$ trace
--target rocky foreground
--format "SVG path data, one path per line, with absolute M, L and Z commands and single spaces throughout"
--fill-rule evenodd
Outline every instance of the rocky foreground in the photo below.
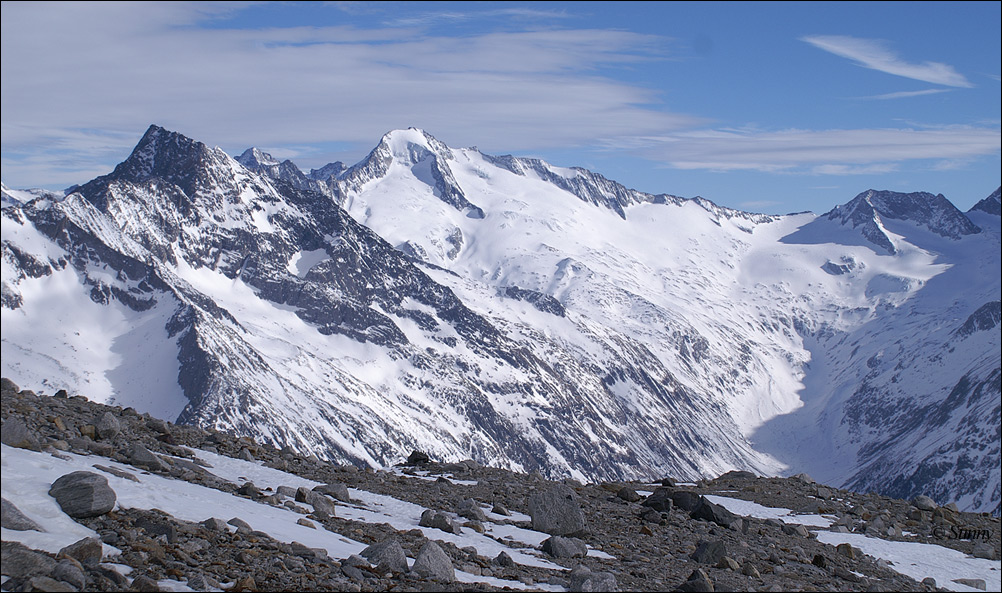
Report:
M 86 538 L 52 555 L 6 539 L 9 532 L 41 529 L 11 501 L 3 500 L 3 591 L 225 590 L 230 591 L 485 591 L 502 590 L 497 582 L 458 582 L 456 573 L 507 580 L 507 589 L 662 591 L 941 591 L 930 578 L 920 583 L 848 544 L 826 545 L 802 525 L 738 516 L 704 498 L 708 494 L 744 499 L 768 506 L 837 517 L 830 530 L 861 533 L 889 540 L 934 543 L 982 558 L 1000 558 L 1000 518 L 957 511 L 954 505 L 940 506 L 924 496 L 910 502 L 831 488 L 813 483 L 809 477 L 761 478 L 741 471 L 696 484 L 677 484 L 668 477 L 655 484 L 552 482 L 540 477 L 481 466 L 475 462 L 438 463 L 416 452 L 396 471 L 338 466 L 255 443 L 249 438 L 168 423 L 132 410 L 106 406 L 60 392 L 53 396 L 38 395 L 2 379 L 3 444 L 56 455 L 71 453 L 94 456 L 93 471 L 72 473 L 57 479 L 49 493 L 66 513 L 98 534 L 101 541 Z M 277 540 L 250 527 L 242 517 L 215 517 L 196 523 L 179 520 L 162 511 L 118 507 L 105 475 L 138 479 L 149 473 L 194 483 L 267 505 L 288 508 L 302 515 L 300 525 L 333 532 L 369 546 L 358 555 L 333 559 L 325 550 Z M 536 553 L 561 569 L 518 564 L 506 552 L 489 557 L 435 537 L 435 533 L 492 532 L 488 527 L 505 523 L 548 534 Z M 197 462 L 193 448 L 255 462 L 321 483 L 315 489 L 280 487 L 274 490 L 223 480 Z M 348 489 L 386 495 L 425 507 L 418 529 L 398 530 L 389 524 L 363 522 L 339 517 L 338 506 L 361 504 Z M 985 590 L 984 580 L 959 578 L 957 583 Z M 525 550 L 526 544 L 499 538 L 512 552 Z M 121 550 L 121 556 L 103 556 L 101 542 Z M 110 461 L 133 468 L 134 472 L 107 467 Z

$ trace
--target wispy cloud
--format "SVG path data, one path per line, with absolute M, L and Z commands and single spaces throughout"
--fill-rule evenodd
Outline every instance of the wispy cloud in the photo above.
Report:
M 801 40 L 831 53 L 854 61 L 860 66 L 898 76 L 946 86 L 968 88 L 975 86 L 949 65 L 937 62 L 909 63 L 887 48 L 885 42 L 878 40 L 864 39 L 847 36 L 820 36 L 801 36 Z
M 43 154 L 52 139 L 73 135 L 80 130 L 101 129 L 132 136 L 132 143 L 153 122 L 234 151 L 253 143 L 269 146 L 301 145 L 335 140 L 359 144 L 359 158 L 387 130 L 411 126 L 424 127 L 454 146 L 477 144 L 486 150 L 514 150 L 590 144 L 598 138 L 677 130 L 697 124 L 696 118 L 665 112 L 653 90 L 600 75 L 600 69 L 663 58 L 664 40 L 657 36 L 612 30 L 578 29 L 481 33 L 455 37 L 430 35 L 415 29 L 387 28 L 365 29 L 344 26 L 275 28 L 256 30 L 197 26 L 227 8 L 200 4 L 74 3 L 53 7 L 5 3 L 2 25 L 2 123 L 4 179 L 15 186 L 13 159 Z M 94 161 L 81 151 L 82 171 L 91 171 Z
M 806 173 L 824 175 L 858 175 L 887 173 L 897 170 L 900 164 L 908 161 L 930 159 L 941 161 L 974 158 L 999 153 L 1002 142 L 1002 132 L 997 128 L 955 126 L 947 128 L 919 129 L 859 129 L 766 131 L 755 129 L 704 130 L 660 136 L 650 136 L 619 143 L 616 148 L 630 150 L 649 159 L 665 163 L 674 168 L 688 170 L 738 171 L 743 170 L 778 173 Z
M 877 100 L 889 100 L 938 94 L 951 91 L 953 89 L 925 89 L 927 90 L 915 91 L 906 91 L 890 93 L 866 97 L 862 99 Z

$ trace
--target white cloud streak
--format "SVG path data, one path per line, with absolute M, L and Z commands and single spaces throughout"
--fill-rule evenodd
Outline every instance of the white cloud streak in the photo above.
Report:
M 913 91 L 906 91 L 882 94 L 868 97 L 864 97 L 864 99 L 877 100 L 889 100 L 922 96 L 938 94 L 951 91 L 953 89 L 925 89 L 927 90 Z
M 678 130 L 698 123 L 696 118 L 660 111 L 654 91 L 601 76 L 596 69 L 663 58 L 661 37 L 609 30 L 570 30 L 484 34 L 460 38 L 427 36 L 410 29 L 361 30 L 344 26 L 276 28 L 261 30 L 201 28 L 194 25 L 226 8 L 199 4 L 120 3 L 2 4 L 2 123 L 5 182 L 14 171 L 13 162 L 40 156 L 52 148 L 51 141 L 98 128 L 138 138 L 151 122 L 235 151 L 253 143 L 274 146 L 339 141 L 370 148 L 386 130 L 411 126 L 423 127 L 454 146 L 477 144 L 488 151 L 592 144 L 594 139 Z
M 884 42 L 877 40 L 863 39 L 847 36 L 829 36 L 820 35 L 801 37 L 801 40 L 830 53 L 852 60 L 863 67 L 906 78 L 953 87 L 970 88 L 974 86 L 962 75 L 949 65 L 937 62 L 925 62 L 918 64 L 906 62 L 895 53 L 886 47 Z
M 726 171 L 749 170 L 778 173 L 786 172 L 828 175 L 855 175 L 888 173 L 896 170 L 900 162 L 929 159 L 965 159 L 999 154 L 1002 143 L 1002 132 L 997 128 L 956 126 L 951 128 L 913 129 L 794 130 L 771 131 L 751 130 L 705 130 L 638 139 L 629 143 L 621 143 L 616 147 L 631 150 L 649 159 L 663 162 L 676 169 Z

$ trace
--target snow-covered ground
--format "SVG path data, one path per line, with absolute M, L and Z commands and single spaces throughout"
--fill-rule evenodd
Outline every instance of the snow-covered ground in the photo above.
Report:
M 971 557 L 951 548 L 922 542 L 896 542 L 855 533 L 838 533 L 826 530 L 834 521 L 828 517 L 812 514 L 794 514 L 790 509 L 766 507 L 753 502 L 721 496 L 707 496 L 706 498 L 737 514 L 764 519 L 775 518 L 791 524 L 801 524 L 813 529 L 819 541 L 833 546 L 843 543 L 848 543 L 866 554 L 887 561 L 892 569 L 920 581 L 927 577 L 935 578 L 937 586 L 956 591 L 972 592 L 980 590 L 955 582 L 954 579 L 984 579 L 988 591 L 1002 591 L 1002 562 Z
M 303 516 L 288 509 L 266 505 L 203 486 L 143 472 L 132 466 L 120 464 L 108 458 L 61 453 L 64 459 L 47 454 L 2 445 L 2 495 L 43 528 L 46 532 L 2 530 L 3 541 L 18 541 L 29 547 L 54 553 L 83 538 L 100 536 L 64 514 L 48 490 L 57 478 L 73 471 L 90 471 L 104 475 L 117 496 L 117 508 L 159 509 L 183 521 L 200 522 L 213 517 L 226 521 L 235 517 L 243 519 L 255 530 L 264 532 L 281 542 L 298 542 L 313 548 L 323 548 L 331 558 L 342 559 L 362 551 L 367 545 L 330 531 L 309 528 L 296 522 Z M 391 497 L 350 488 L 353 505 L 338 504 L 338 516 L 365 522 L 388 523 L 398 530 L 421 529 L 428 538 L 452 542 L 460 547 L 473 546 L 481 556 L 495 557 L 504 550 L 516 563 L 560 570 L 560 566 L 548 561 L 540 551 L 530 548 L 510 548 L 492 537 L 538 547 L 547 534 L 492 522 L 502 518 L 489 516 L 486 535 L 466 529 L 460 535 L 418 526 L 423 507 Z M 311 488 L 319 484 L 292 474 L 264 467 L 261 463 L 239 460 L 195 449 L 195 455 L 210 466 L 206 470 L 237 485 L 251 480 L 259 489 L 283 486 Z M 457 579 L 463 582 L 481 582 L 499 586 L 526 588 L 523 583 L 457 571 Z M 138 478 L 137 482 L 94 469 L 95 464 L 130 472 Z M 119 550 L 105 544 L 106 560 L 113 562 Z M 558 591 L 563 588 L 537 582 L 533 588 Z M 605 557 L 603 553 L 591 549 L 590 554 Z M 167 583 L 178 591 L 178 582 Z

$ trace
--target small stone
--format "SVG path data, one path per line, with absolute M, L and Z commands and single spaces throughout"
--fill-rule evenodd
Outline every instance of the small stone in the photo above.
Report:
M 70 584 L 43 575 L 39 575 L 31 578 L 28 582 L 27 587 L 22 590 L 29 591 L 36 591 L 48 593 L 74 593 L 78 590 Z
M 189 576 L 187 582 L 188 587 L 196 591 L 208 591 L 221 588 L 220 583 L 214 579 L 202 573 L 196 573 Z
M 214 517 L 207 519 L 200 524 L 207 528 L 207 529 L 211 531 L 215 531 L 219 532 L 227 530 L 227 523 L 221 519 Z
M 695 552 L 690 556 L 693 560 L 702 564 L 716 565 L 721 559 L 727 555 L 727 550 L 725 544 L 721 541 L 705 541 L 699 543 Z
M 657 489 L 641 503 L 644 506 L 659 512 L 670 512 L 673 505 L 672 497 L 675 493 L 671 489 L 662 487 Z M 631 488 L 629 491 L 636 493 Z
M 855 550 L 850 544 L 846 543 L 841 543 L 836 546 L 836 551 L 842 556 L 852 560 L 856 558 Z
M 57 557 L 69 557 L 78 561 L 85 566 L 94 566 L 100 563 L 103 556 L 103 546 L 101 541 L 96 538 L 84 538 L 60 550 Z
M 313 529 L 317 529 L 316 525 L 308 519 L 304 518 L 300 518 L 297 520 L 297 524 Z
M 933 589 L 937 589 L 937 584 L 935 579 L 931 577 L 927 577 L 922 579 L 921 583 L 926 586 Z
M 461 502 L 457 509 L 457 514 L 462 517 L 475 521 L 483 522 L 487 520 L 487 518 L 483 511 L 475 500 L 471 498 L 468 498 Z
M 828 564 L 828 560 L 821 554 L 815 554 L 815 555 L 812 561 L 813 565 L 823 569 L 827 568 Z
M 862 582 L 863 578 L 853 572 L 842 567 L 835 565 L 833 573 L 839 578 L 845 580 L 849 582 L 856 583 Z
M 505 551 L 501 551 L 492 561 L 492 563 L 500 567 L 511 567 L 515 565 L 513 559 Z
M 925 495 L 920 495 L 913 498 L 912 504 L 917 508 L 924 511 L 933 511 L 938 508 L 938 505 L 929 497 Z
M 341 483 L 331 483 L 315 486 L 313 490 L 322 494 L 325 494 L 339 501 L 348 503 L 351 501 L 349 491 L 346 485 Z
M 454 522 L 447 514 L 429 509 L 423 512 L 419 521 L 419 526 L 439 529 L 448 533 L 458 534 L 462 533 L 461 527 Z
M 758 570 L 754 565 L 747 561 L 742 568 L 742 574 L 754 578 L 761 578 L 760 572 Z
M 727 556 L 723 556 L 717 564 L 716 567 L 722 569 L 726 569 L 734 571 L 739 571 L 741 568 L 740 564 L 735 560 Z
M 65 582 L 81 590 L 86 587 L 87 577 L 79 564 L 68 559 L 64 559 L 59 561 L 52 573 L 54 579 Z
M 616 495 L 618 498 L 624 500 L 628 502 L 636 502 L 640 501 L 642 497 L 632 488 L 625 486 L 619 490 Z
M 960 578 L 958 579 L 952 579 L 952 582 L 974 588 L 982 590 L 986 590 L 987 586 L 985 579 Z
M 237 517 L 233 517 L 226 523 L 237 528 L 237 533 L 250 533 L 254 530 L 248 523 Z
M 259 591 L 259 590 L 253 577 L 249 576 L 245 576 L 236 580 L 235 584 L 230 588 L 226 590 L 231 593 L 239 593 L 248 592 L 253 593 Z
M 691 573 L 687 580 L 678 586 L 675 590 L 677 591 L 690 593 L 693 592 L 706 592 L 710 593 L 714 592 L 714 586 L 706 572 L 701 569 L 697 569 Z
M 161 591 L 161 590 L 157 582 L 150 578 L 144 575 L 140 575 L 133 580 L 130 587 L 130 591 L 145 592 L 151 592 L 153 593 Z

